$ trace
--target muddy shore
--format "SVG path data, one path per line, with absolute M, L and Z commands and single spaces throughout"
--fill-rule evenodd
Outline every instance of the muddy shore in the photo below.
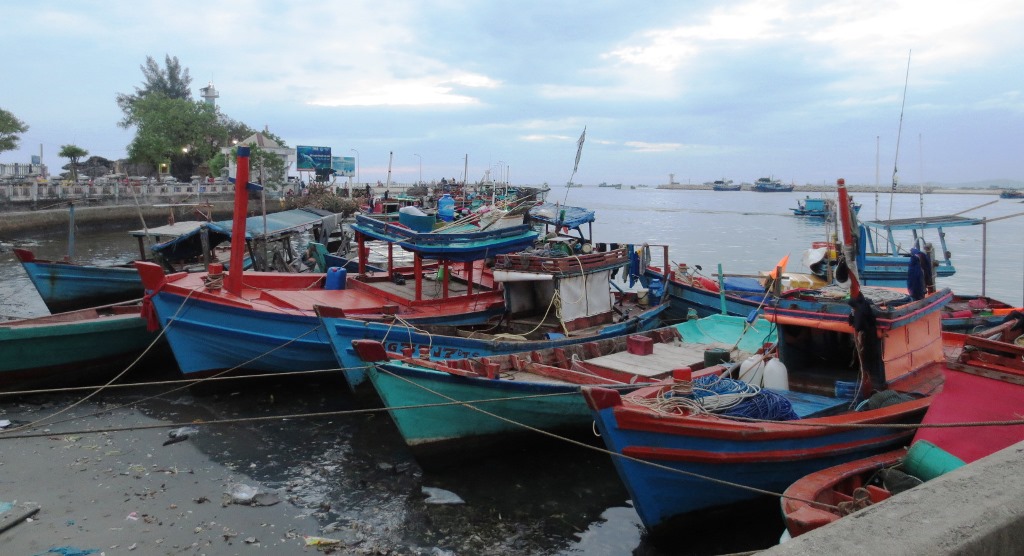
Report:
M 425 470 L 413 459 L 371 390 L 348 395 L 339 382 L 288 381 L 218 387 L 215 392 L 170 391 L 166 386 L 106 392 L 79 404 L 84 394 L 55 394 L 0 398 L 0 419 L 13 421 L 1 435 L 0 465 L 5 477 L 0 500 L 14 505 L 0 516 L 0 525 L 36 507 L 40 512 L 0 534 L 4 554 L 36 555 L 61 546 L 107 554 L 347 554 L 429 555 L 480 554 L 676 554 L 676 550 L 645 545 L 637 518 L 607 456 L 570 447 L 527 443 L 491 454 L 471 454 L 444 467 Z M 230 493 L 241 485 L 280 502 L 264 506 L 233 503 Z M 424 488 L 456 496 L 461 504 L 431 504 Z M 185 426 L 196 428 L 186 440 L 167 444 L 169 431 Z M 63 410 L 67 411 L 32 429 L 16 429 Z M 307 537 L 330 539 L 321 544 L 307 544 Z M 309 418 L 279 416 L 318 413 Z

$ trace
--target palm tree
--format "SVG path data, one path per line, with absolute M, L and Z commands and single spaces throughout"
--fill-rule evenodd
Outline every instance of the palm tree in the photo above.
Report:
M 73 144 L 63 145 L 57 156 L 69 159 L 72 175 L 73 183 L 77 184 L 77 179 L 78 175 L 77 170 L 78 160 L 88 155 L 88 151 Z

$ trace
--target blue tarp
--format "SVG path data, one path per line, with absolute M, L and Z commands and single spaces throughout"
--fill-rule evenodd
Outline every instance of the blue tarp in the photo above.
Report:
M 583 224 L 594 222 L 596 213 L 592 210 L 579 207 L 567 206 L 549 203 L 545 203 L 531 208 L 528 213 L 530 219 L 540 222 L 557 226 L 566 226 L 570 228 L 576 228 Z
M 310 208 L 300 208 L 265 215 L 268 240 L 294 232 L 306 231 L 326 220 L 334 221 L 338 216 L 328 211 Z M 200 227 L 192 231 L 170 240 L 153 246 L 151 250 L 162 255 L 169 260 L 186 260 L 203 255 Z M 230 239 L 233 226 L 232 220 L 205 223 L 209 238 L 209 248 L 213 248 L 221 243 Z M 246 218 L 246 239 L 263 236 L 264 220 L 263 215 Z M 332 231 L 328 223 L 328 232 Z

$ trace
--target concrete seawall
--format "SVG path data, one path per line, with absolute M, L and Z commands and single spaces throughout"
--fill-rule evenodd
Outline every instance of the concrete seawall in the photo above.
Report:
M 171 205 L 159 206 L 149 205 L 137 206 L 133 204 L 75 206 L 75 217 L 76 229 L 84 232 L 107 229 L 118 230 L 129 230 L 142 229 L 144 220 L 147 227 L 166 225 L 172 216 L 176 221 L 197 220 L 196 210 L 212 211 L 212 220 L 225 220 L 231 218 L 234 203 L 229 200 L 209 201 L 209 207 L 198 207 L 190 205 Z M 65 206 L 58 208 L 4 212 L 0 215 L 0 240 L 34 235 L 67 234 L 70 210 Z M 261 210 L 260 201 L 249 201 L 249 214 L 258 214 Z M 280 210 L 279 203 L 268 203 L 268 211 Z
M 774 556 L 840 556 L 844 555 L 859 556 L 879 554 L 896 555 L 999 555 L 1024 553 L 1024 441 L 823 527 L 759 554 Z

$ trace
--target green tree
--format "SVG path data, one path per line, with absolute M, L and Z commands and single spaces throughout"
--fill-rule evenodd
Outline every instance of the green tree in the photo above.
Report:
M 0 108 L 0 153 L 18 148 L 20 139 L 19 135 L 27 131 L 30 128 L 23 122 L 19 120 L 9 111 Z
M 161 94 L 149 94 L 135 102 L 133 106 L 133 122 L 137 129 L 136 134 L 127 149 L 129 158 L 137 162 L 146 162 L 156 167 L 163 163 L 170 163 L 170 173 L 180 180 L 185 182 L 194 174 L 200 165 L 206 163 L 216 155 L 220 148 L 228 144 L 227 130 L 220 124 L 217 109 L 205 103 L 182 99 L 167 98 Z
M 70 169 L 72 173 L 72 179 L 74 183 L 77 183 L 78 173 L 78 161 L 82 158 L 88 155 L 88 151 L 74 144 L 70 144 L 66 145 L 62 145 L 61 149 L 57 155 L 63 158 L 68 158 L 70 162 Z
M 118 124 L 125 128 L 130 127 L 136 123 L 135 105 L 141 100 L 151 95 L 159 95 L 169 99 L 191 100 L 192 96 L 190 88 L 191 78 L 187 68 L 183 69 L 177 57 L 165 56 L 165 68 L 161 68 L 153 57 L 147 56 L 145 65 L 140 66 L 144 77 L 143 87 L 136 87 L 134 94 L 121 93 L 116 96 L 117 103 L 124 114 L 124 119 Z

